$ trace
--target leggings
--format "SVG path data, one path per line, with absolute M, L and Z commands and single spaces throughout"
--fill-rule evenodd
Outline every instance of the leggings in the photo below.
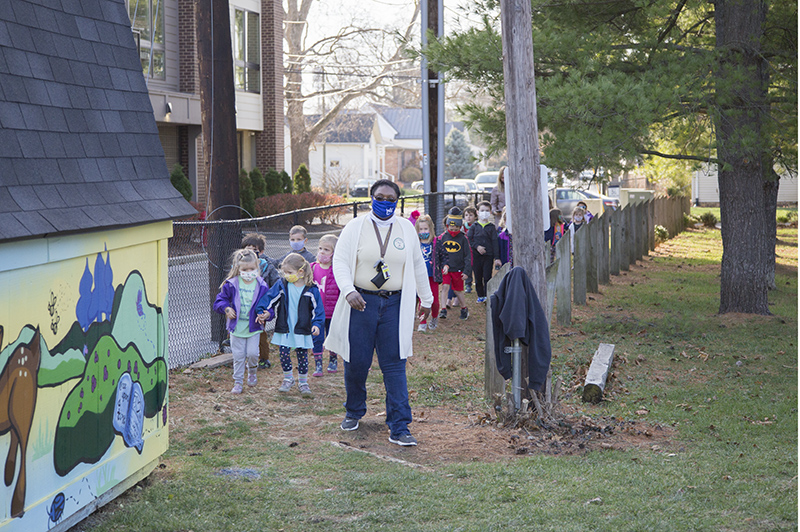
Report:
M 295 348 L 295 352 L 297 357 L 298 369 L 298 373 L 302 375 L 308 373 L 308 350 L 305 348 Z M 292 362 L 290 356 L 291 348 L 286 346 L 280 346 L 279 350 L 281 366 L 284 372 L 292 372 Z
M 486 286 L 492 275 L 492 270 L 494 261 L 494 257 L 488 254 L 482 255 L 476 252 L 474 255 L 473 266 L 473 270 L 475 278 L 475 284 L 476 292 L 478 297 L 486 297 L 487 290 Z

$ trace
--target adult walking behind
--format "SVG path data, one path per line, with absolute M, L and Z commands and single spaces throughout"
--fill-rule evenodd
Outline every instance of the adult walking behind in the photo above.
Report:
M 412 337 L 415 319 L 416 297 L 420 298 L 422 315 L 427 319 L 433 299 L 428 280 L 427 270 L 414 226 L 407 220 L 394 214 L 400 192 L 399 187 L 390 180 L 378 180 L 371 187 L 372 211 L 351 221 L 341 231 L 333 260 L 333 272 L 340 290 L 325 345 L 330 351 L 339 353 L 344 361 L 344 378 L 346 390 L 346 416 L 341 425 L 342 430 L 355 430 L 366 413 L 366 381 L 375 351 L 383 374 L 386 393 L 386 422 L 390 431 L 389 441 L 402 446 L 418 445 L 408 428 L 412 420 L 406 376 L 406 358 L 412 355 Z

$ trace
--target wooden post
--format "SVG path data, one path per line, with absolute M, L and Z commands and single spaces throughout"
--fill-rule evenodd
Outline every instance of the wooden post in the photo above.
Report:
M 650 199 L 647 203 L 647 209 L 648 231 L 648 249 L 653 252 L 655 248 L 655 242 L 654 229 L 655 225 L 654 220 L 654 200 Z
M 506 263 L 501 268 L 487 283 L 486 324 L 485 358 L 484 369 L 484 384 L 485 398 L 488 403 L 492 404 L 494 398 L 494 394 L 502 394 L 504 390 L 504 380 L 497 369 L 494 347 L 494 343 L 491 313 L 491 297 L 497 289 L 503 279 L 510 269 L 510 263 Z
M 603 213 L 600 220 L 602 224 L 600 228 L 601 238 L 601 252 L 599 256 L 598 275 L 600 284 L 610 284 L 610 276 L 609 267 L 610 263 L 609 250 L 609 239 L 610 219 L 614 211 Z
M 423 173 L 426 193 L 443 191 L 444 159 L 444 88 L 438 72 L 429 69 L 424 55 L 421 62 L 422 84 L 423 140 Z M 443 14 L 440 6 L 441 0 L 423 0 L 421 7 L 421 38 L 423 48 L 428 44 L 428 31 L 440 38 L 443 34 Z M 445 198 L 439 194 L 425 197 L 425 208 L 427 213 L 431 215 L 434 225 L 438 227 L 445 214 L 444 206 Z
M 619 246 L 620 270 L 625 271 L 629 271 L 630 267 L 629 238 L 629 215 L 632 207 L 629 203 L 625 208 L 622 209 L 620 219 L 620 241 Z
M 619 275 L 620 271 L 620 250 L 619 246 L 621 239 L 621 227 L 620 227 L 622 212 L 620 209 L 612 213 L 610 220 L 610 238 L 609 261 L 609 275 Z
M 562 326 L 568 326 L 571 322 L 571 264 L 570 239 L 568 231 L 559 241 L 556 245 L 556 259 L 559 263 L 559 268 L 557 274 L 556 290 L 557 310 L 557 323 Z
M 632 204 L 628 213 L 628 223 L 629 233 L 628 244 L 629 260 L 631 265 L 635 265 L 637 257 L 636 246 L 637 248 L 638 229 L 636 221 L 636 204 Z
M 594 223 L 594 219 L 591 224 L 585 224 L 583 230 L 588 230 L 587 239 L 587 267 L 586 288 L 588 293 L 599 293 L 598 282 L 598 264 L 600 249 L 599 236 L 599 223 Z
M 552 263 L 548 265 L 546 269 L 547 291 L 547 296 L 545 304 L 543 306 L 549 329 L 551 325 L 553 309 L 556 295 L 556 285 L 558 277 L 559 265 L 559 260 L 557 257 Z
M 589 231 L 583 228 L 575 232 L 574 237 L 575 239 L 573 261 L 573 303 L 580 305 L 586 305 L 586 282 L 588 259 L 588 240 Z
M 605 386 L 607 379 L 613 360 L 615 344 L 607 344 L 601 343 L 594 355 L 586 377 L 582 398 L 584 402 L 599 403 L 602 399 Z

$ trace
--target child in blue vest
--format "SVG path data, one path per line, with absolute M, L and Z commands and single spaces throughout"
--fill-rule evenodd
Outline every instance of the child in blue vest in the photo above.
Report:
M 290 356 L 291 350 L 295 349 L 298 367 L 298 388 L 303 397 L 311 397 L 312 393 L 308 384 L 308 351 L 313 348 L 313 336 L 319 335 L 323 329 L 325 320 L 325 312 L 319 289 L 314 283 L 312 270 L 308 262 L 299 254 L 291 253 L 282 260 L 281 269 L 283 279 L 270 288 L 268 292 L 259 300 L 256 306 L 259 322 L 264 323 L 272 319 L 276 320 L 272 343 L 279 346 L 280 359 L 284 377 L 278 392 L 289 392 L 294 385 L 293 370 Z

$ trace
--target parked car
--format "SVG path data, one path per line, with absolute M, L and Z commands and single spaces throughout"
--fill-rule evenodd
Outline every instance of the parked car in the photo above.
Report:
M 490 193 L 496 185 L 499 173 L 499 171 L 486 171 L 477 174 L 473 180 L 479 191 L 482 192 Z
M 369 190 L 372 185 L 377 180 L 373 179 L 358 179 L 352 187 L 350 193 L 351 197 L 369 197 Z
M 473 193 L 478 191 L 478 187 L 473 179 L 467 179 L 456 178 L 445 181 L 445 184 L 458 184 L 463 183 L 466 187 L 466 191 Z
M 444 202 L 445 208 L 449 209 L 455 205 L 462 209 L 469 204 L 471 197 L 468 193 L 470 191 L 467 184 L 462 180 L 453 179 L 444 182 L 444 192 L 460 192 L 464 194 L 455 194 L 455 203 L 453 202 L 454 196 L 451 194 L 444 194 Z
M 566 221 L 570 221 L 572 216 L 572 212 L 581 200 L 586 203 L 593 215 L 598 215 L 607 209 L 615 209 L 619 207 L 619 200 L 596 193 L 576 189 L 559 187 L 551 189 L 549 191 L 550 198 L 554 200 L 557 208 L 561 210 L 563 217 Z
M 411 187 L 413 190 L 420 191 L 420 192 L 424 191 L 424 181 L 422 180 L 418 180 L 420 181 L 416 181 L 412 182 Z

